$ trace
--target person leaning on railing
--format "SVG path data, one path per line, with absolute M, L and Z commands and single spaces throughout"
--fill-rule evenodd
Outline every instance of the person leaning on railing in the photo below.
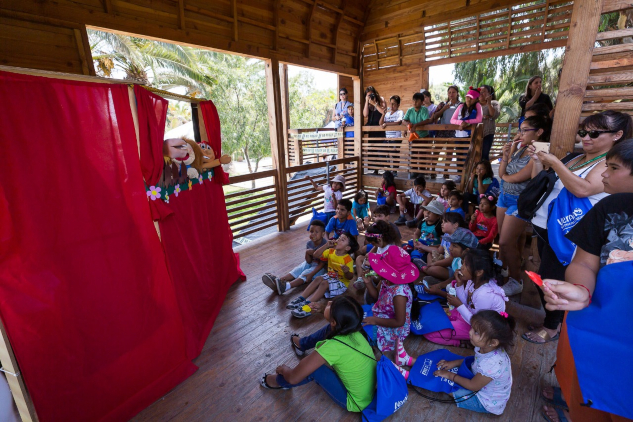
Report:
M 457 108 L 461 103 L 459 99 L 459 92 L 457 86 L 449 86 L 447 90 L 447 95 L 448 97 L 446 101 L 439 104 L 432 117 L 432 121 L 444 125 L 451 125 L 451 120 Z M 444 130 L 435 132 L 438 138 L 451 138 L 455 137 L 455 130 Z
M 486 85 L 482 85 L 480 88 L 480 102 L 482 107 L 483 119 L 483 139 L 481 160 L 490 160 L 489 154 L 494 140 L 496 125 L 496 120 L 500 114 L 500 106 L 498 101 L 496 101 L 494 89 L 492 86 Z
M 415 131 L 419 138 L 423 138 L 428 136 L 428 131 L 418 129 L 433 122 L 429 115 L 427 108 L 423 106 L 424 96 L 422 93 L 415 93 L 413 96 L 413 104 L 414 106 L 408 109 L 403 119 L 404 124 L 410 125 L 409 130 L 411 132 Z M 427 168 L 422 167 L 421 163 L 412 163 L 411 167 L 415 167 L 427 170 Z M 412 159 L 413 158 L 421 159 L 420 153 L 411 152 Z M 418 174 L 412 172 L 412 176 Z M 432 178 L 436 177 L 433 173 Z M 427 172 L 431 174 L 431 171 Z
M 339 94 L 340 101 L 335 105 L 334 115 L 332 119 L 335 123 L 336 128 L 340 127 L 343 122 L 345 122 L 345 117 L 348 112 L 348 107 L 353 105 L 348 99 L 348 90 L 344 87 L 340 89 Z

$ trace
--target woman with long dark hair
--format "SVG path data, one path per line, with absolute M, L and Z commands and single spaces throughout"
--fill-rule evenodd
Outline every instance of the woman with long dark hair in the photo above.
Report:
M 490 161 L 489 154 L 494 140 L 496 125 L 496 120 L 500 114 L 500 106 L 498 101 L 496 101 L 494 88 L 489 85 L 482 85 L 480 88 L 480 102 L 482 107 L 483 119 L 483 136 L 482 155 L 480 159 Z
M 324 317 L 329 323 L 318 331 L 309 336 L 301 338 L 296 334 L 291 335 L 291 345 L 297 355 L 303 356 L 307 350 L 315 348 L 315 352 L 308 355 L 294 368 L 283 365 L 278 366 L 274 374 L 264 374 L 260 381 L 261 386 L 268 389 L 289 389 L 315 381 L 338 405 L 351 412 L 360 412 L 372 402 L 376 386 L 376 361 L 353 352 L 352 348 L 370 356 L 375 355 L 367 340 L 362 324 L 364 313 L 357 301 L 349 296 L 339 296 L 328 303 L 324 311 Z
M 532 76 L 529 80 L 526 86 L 526 91 L 519 99 L 519 104 L 521 108 L 521 118 L 525 117 L 525 111 L 533 105 L 539 103 L 544 104 L 551 110 L 553 109 L 553 105 L 549 96 L 542 92 L 542 76 Z

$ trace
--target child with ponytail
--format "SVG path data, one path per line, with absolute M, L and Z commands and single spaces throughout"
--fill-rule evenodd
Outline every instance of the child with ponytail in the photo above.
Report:
M 479 247 L 483 249 L 490 250 L 494 240 L 498 233 L 498 227 L 496 215 L 496 208 L 497 198 L 492 194 L 480 194 L 479 207 L 471 217 L 469 228 L 472 233 L 479 239 Z
M 448 361 L 442 360 L 438 362 L 434 375 L 445 378 L 462 387 L 453 394 L 457 407 L 482 413 L 502 414 L 510 397 L 512 385 L 512 376 L 511 361 L 506 351 L 513 344 L 515 324 L 514 319 L 505 312 L 498 312 L 491 310 L 482 310 L 473 315 L 469 332 L 470 343 L 474 346 L 475 356 L 471 369 L 474 376 L 471 380 L 449 371 L 462 365 L 463 359 Z M 401 373 L 407 378 L 410 372 L 399 366 L 413 366 L 416 360 L 410 357 L 399 342 L 397 346 L 397 353 L 396 362 Z

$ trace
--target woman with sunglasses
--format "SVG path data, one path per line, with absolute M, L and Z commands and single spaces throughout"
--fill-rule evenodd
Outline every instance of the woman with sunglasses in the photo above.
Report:
M 534 230 L 538 236 L 539 252 L 541 259 L 539 273 L 543 278 L 564 280 L 568 262 L 565 266 L 559 258 L 564 256 L 561 252 L 557 253 L 550 243 L 552 234 L 548 232 L 548 226 L 552 227 L 550 219 L 550 204 L 559 197 L 563 188 L 577 199 L 586 198 L 591 207 L 606 196 L 601 174 L 604 172 L 606 155 L 611 148 L 621 140 L 630 138 L 633 131 L 633 123 L 629 115 L 612 110 L 592 115 L 585 119 L 576 139 L 582 141 L 583 153 L 560 160 L 553 154 L 541 151 L 536 154 L 534 146 L 528 147 L 528 153 L 533 160 L 532 178 L 536 176 L 544 167 L 551 168 L 556 172 L 558 179 L 550 193 L 531 220 Z M 546 309 L 543 327 L 534 328 L 521 336 L 526 340 L 533 343 L 541 344 L 558 339 L 560 329 L 564 316 L 564 311 L 551 311 Z M 545 301 L 542 289 L 537 289 L 544 307 Z
M 519 242 L 526 227 L 527 221 L 518 216 L 517 200 L 520 193 L 524 190 L 531 178 L 533 163 L 527 149 L 536 141 L 548 141 L 551 128 L 551 119 L 540 116 L 534 116 L 525 120 L 521 125 L 519 131 L 520 136 L 518 141 L 508 142 L 503 148 L 503 154 L 498 171 L 500 178 L 504 181 L 497 205 L 497 220 L 500 234 L 499 247 L 500 259 L 503 263 L 503 268 L 507 270 L 509 277 L 502 287 L 507 296 L 521 293 L 523 286 L 521 280 L 521 249 Z
M 339 95 L 340 101 L 335 105 L 335 109 L 333 119 L 332 119 L 335 123 L 336 128 L 340 127 L 342 123 L 345 119 L 347 112 L 348 107 L 353 105 L 348 99 L 348 90 L 344 87 L 339 90 Z

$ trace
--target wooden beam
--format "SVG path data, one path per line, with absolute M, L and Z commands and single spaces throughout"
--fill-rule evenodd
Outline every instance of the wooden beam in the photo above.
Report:
M 311 47 L 312 49 L 312 20 L 314 12 L 316 8 L 316 4 L 317 4 L 316 0 L 313 0 L 312 7 L 311 5 L 309 16 L 308 14 L 307 27 L 307 34 L 306 38 L 308 41 L 306 53 L 307 53 L 307 58 L 310 58 L 312 54 Z
M 546 34 L 547 30 L 547 26 L 549 11 L 550 0 L 547 0 L 546 3 L 545 7 L 545 11 L 543 19 L 543 25 L 542 32 L 541 43 L 544 43 L 545 41 Z
M 237 4 L 237 0 L 232 0 L 232 4 L 233 24 L 233 39 L 236 43 L 237 42 L 239 41 L 238 32 L 238 24 L 239 26 L 238 17 Z
M 427 90 L 429 89 L 429 67 L 427 66 L 423 66 L 420 70 L 420 88 L 423 88 Z
M 273 42 L 273 49 L 278 52 L 279 46 L 279 30 L 281 23 L 281 21 L 279 13 L 279 9 L 281 0 L 276 0 L 274 1 L 273 10 L 273 20 L 275 24 L 275 32 Z
M 354 110 L 358 120 L 358 123 L 354 125 L 354 156 L 358 157 L 359 160 L 357 164 L 357 185 L 359 189 L 361 188 L 362 174 L 362 125 L 363 119 L 361 110 L 362 108 L 362 97 L 363 93 L 362 88 L 362 82 L 360 77 L 353 77 Z
M 288 72 L 288 64 L 283 64 L 280 68 L 280 82 L 281 94 L 282 116 L 282 129 L 284 137 L 284 145 L 288 146 L 288 131 L 290 127 L 289 104 L 289 95 Z M 287 150 L 284 155 L 286 158 L 286 165 L 287 167 L 291 165 L 289 162 L 289 155 Z M 295 151 L 295 156 L 297 156 L 299 152 Z
M 287 197 L 286 152 L 285 138 L 283 134 L 282 105 L 279 60 L 273 59 L 265 62 L 266 85 L 268 108 L 268 117 L 273 167 L 276 171 L 276 198 L 278 217 L 278 230 L 283 231 L 288 230 L 290 224 L 288 210 Z
M 111 0 L 104 0 L 104 9 L 106 13 L 114 13 L 113 5 Z
M 337 20 L 337 22 L 335 28 L 335 36 L 334 49 L 333 54 L 332 63 L 336 63 L 336 60 L 338 53 L 339 38 L 339 34 L 340 26 L 344 16 L 344 11 L 343 14 L 339 14 Z
M 179 28 L 183 30 L 186 29 L 185 18 L 185 3 L 184 5 L 185 0 L 178 0 L 178 24 Z
M 623 10 L 633 8 L 633 0 L 604 0 L 602 11 L 602 13 L 606 13 Z
M 570 28 L 560 82 L 559 92 L 557 97 L 556 114 L 552 130 L 550 151 L 560 158 L 568 152 L 573 150 L 584 97 L 590 71 L 592 55 L 601 15 L 603 0 L 574 0 Z
M 75 39 L 77 46 L 78 54 L 80 58 L 82 69 L 82 73 L 85 75 L 91 75 L 89 68 L 88 59 L 86 56 L 86 54 L 81 33 L 78 29 L 73 29 Z M 91 60 L 91 55 L 90 58 Z M 94 74 L 94 69 L 93 72 Z

